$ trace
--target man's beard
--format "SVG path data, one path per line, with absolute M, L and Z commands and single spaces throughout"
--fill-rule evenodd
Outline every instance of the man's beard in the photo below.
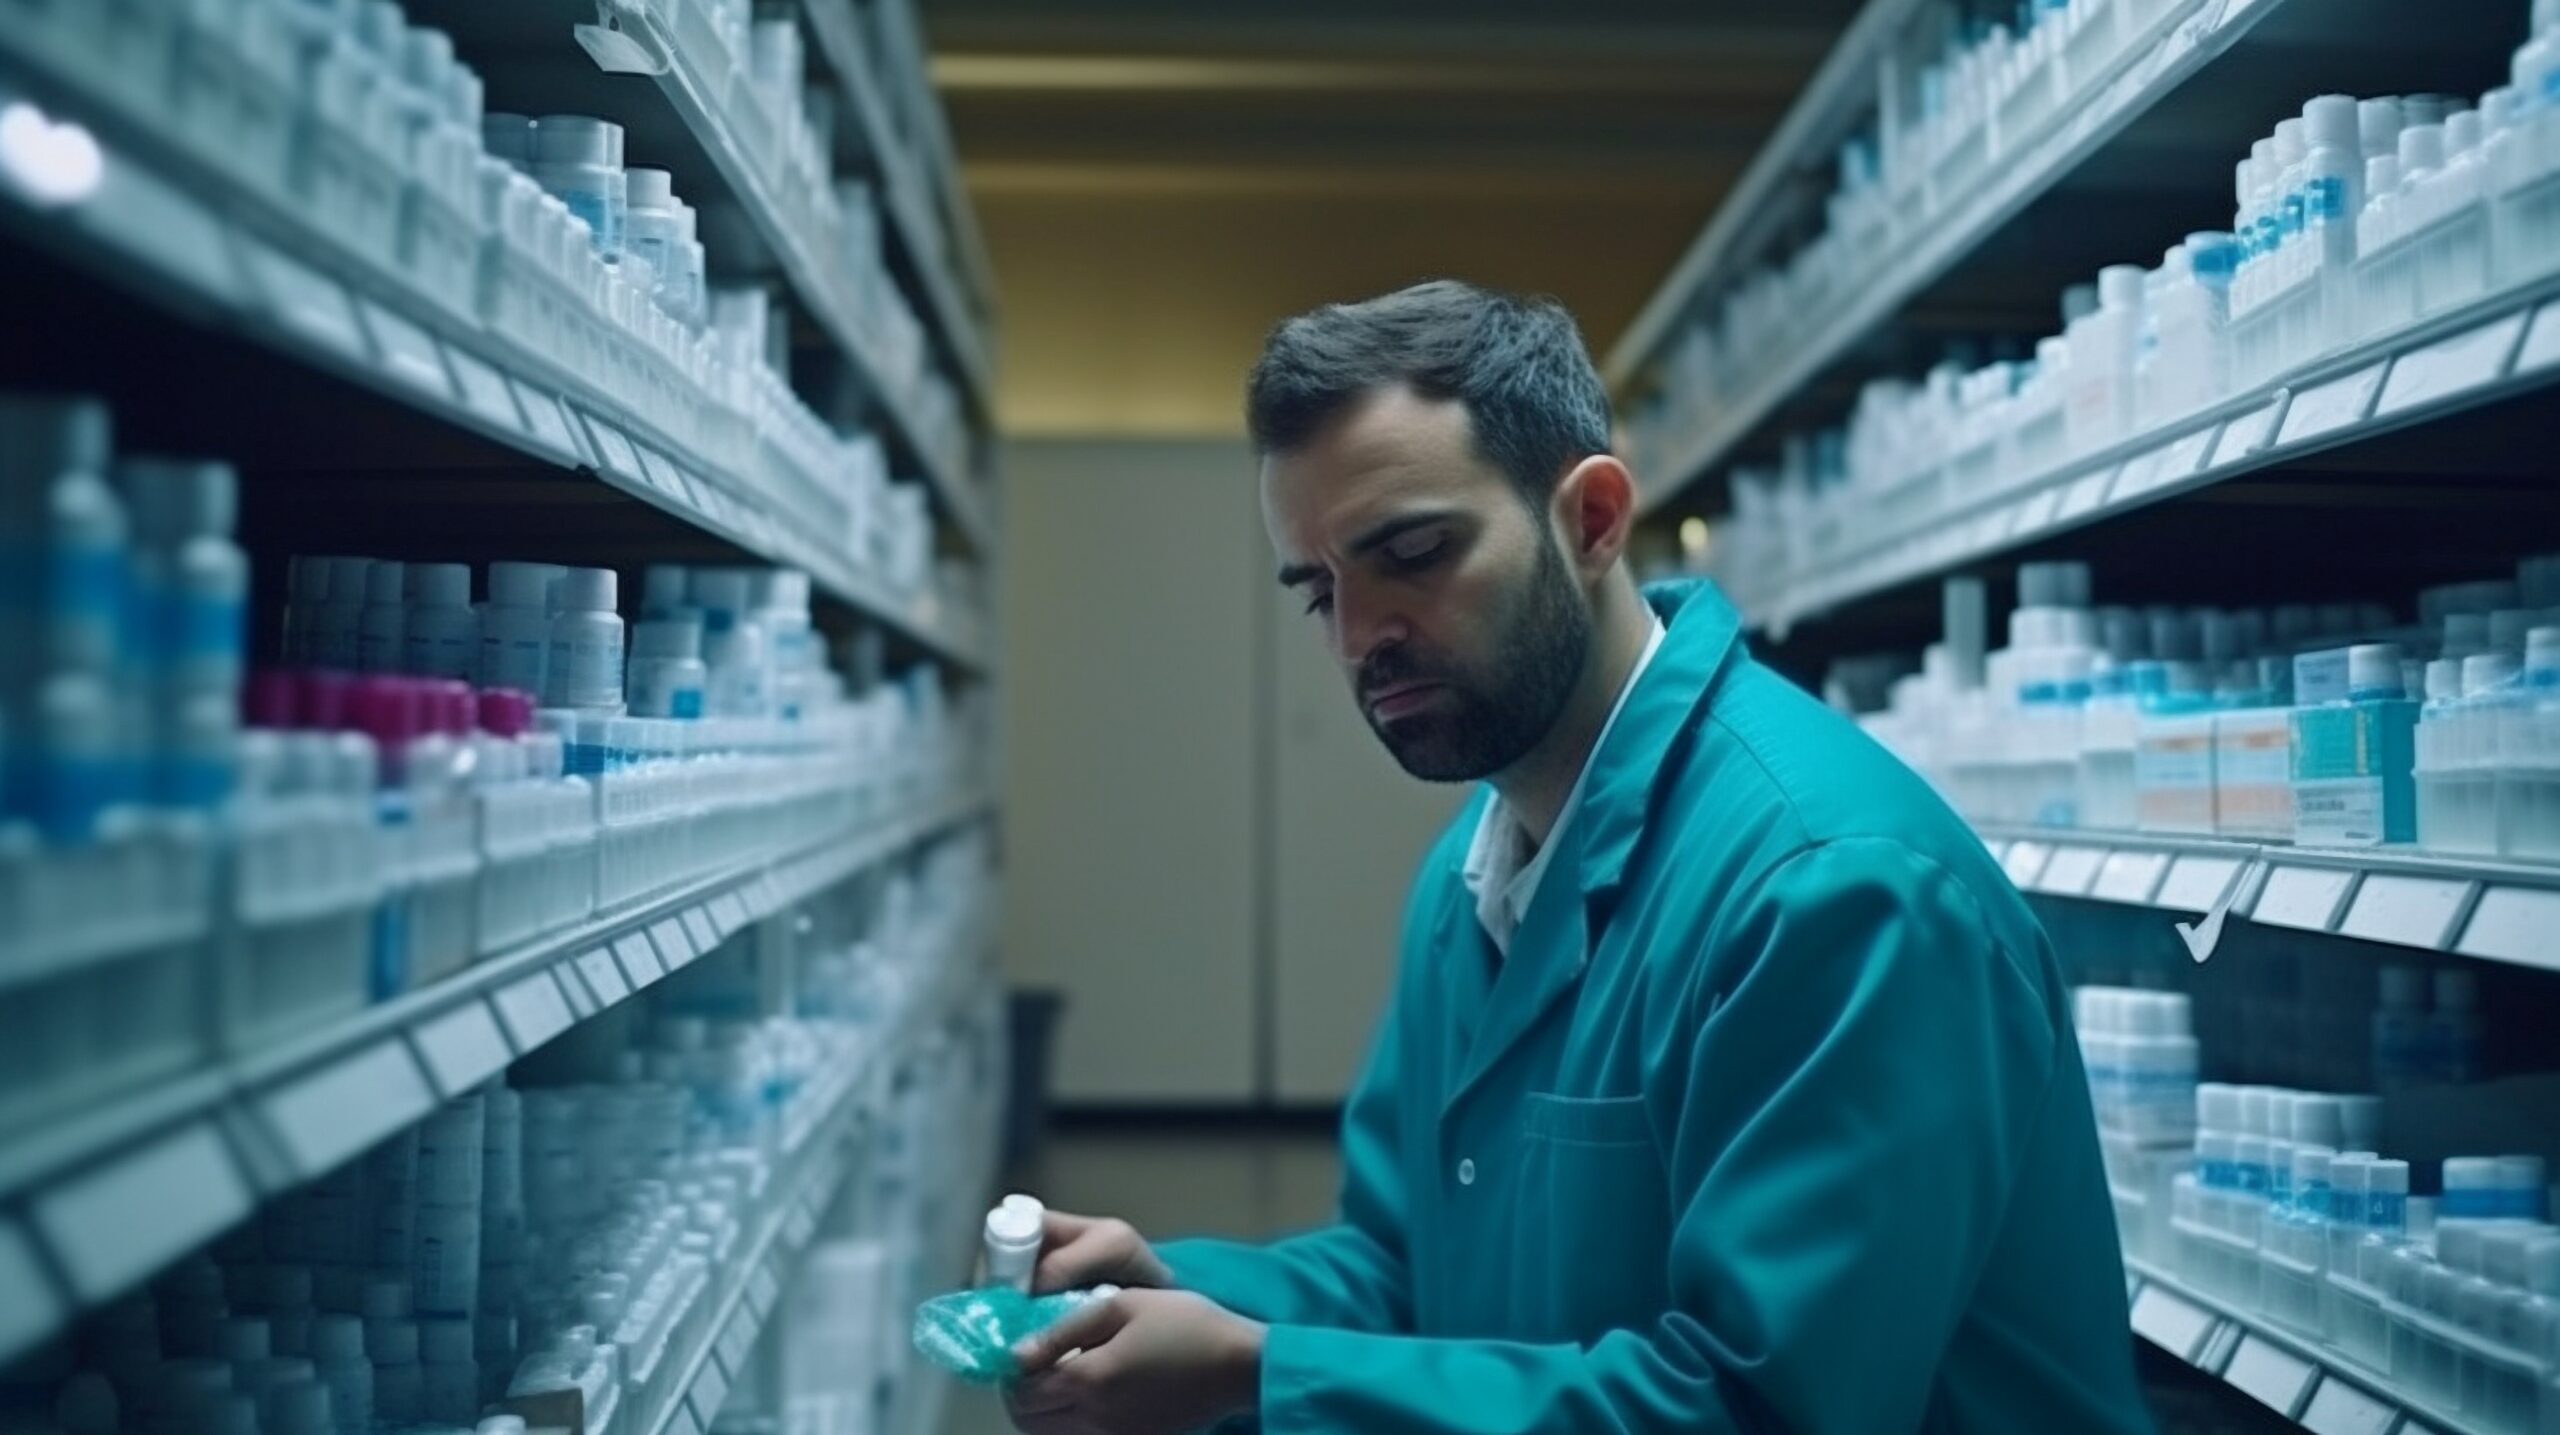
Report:
M 1488 650 L 1497 656 L 1498 670 L 1488 674 L 1465 673 L 1416 654 L 1403 644 L 1379 651 L 1362 666 L 1354 687 L 1363 714 L 1393 757 L 1410 775 L 1431 782 L 1477 781 L 1508 769 L 1536 746 L 1558 721 L 1587 660 L 1594 623 L 1587 602 L 1553 543 L 1540 542 L 1540 560 L 1528 584 L 1505 607 Z M 1383 689 L 1413 681 L 1443 684 L 1448 699 L 1423 711 L 1386 720 L 1376 717 L 1369 696 Z

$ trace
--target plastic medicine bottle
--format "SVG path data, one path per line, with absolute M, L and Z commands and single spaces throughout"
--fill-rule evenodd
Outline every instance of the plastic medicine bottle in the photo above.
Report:
M 481 617 L 478 681 L 483 686 L 545 693 L 551 616 L 550 595 L 553 584 L 566 570 L 551 564 L 501 561 L 489 565 L 489 602 Z
M 535 121 L 533 177 L 588 225 L 597 253 L 609 263 L 618 261 L 622 252 L 628 187 L 622 167 L 623 133 L 619 125 L 593 117 L 549 114 Z
M 566 570 L 557 587 L 558 611 L 551 624 L 544 687 L 546 705 L 555 708 L 619 711 L 623 705 L 625 627 L 617 612 L 617 574 L 611 569 L 574 568 Z
M 479 663 L 479 619 L 470 606 L 470 573 L 467 565 L 451 563 L 411 564 L 407 578 L 409 604 L 404 633 L 404 671 L 418 675 L 459 679 L 472 679 Z

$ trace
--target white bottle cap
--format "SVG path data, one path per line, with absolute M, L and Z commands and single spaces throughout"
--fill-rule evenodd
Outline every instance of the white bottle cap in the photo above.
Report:
M 2402 111 L 2399 101 L 2393 96 L 2362 100 L 2356 105 L 2361 149 L 2368 156 L 2396 154 L 2398 134 L 2402 126 Z
M 314 1319 L 310 1335 L 310 1349 L 313 1360 L 324 1365 L 364 1359 L 366 1355 L 362 1322 L 357 1316 L 344 1314 L 321 1314 Z
M 2369 1188 L 2372 1193 L 2387 1195 L 2407 1195 L 2410 1174 L 2408 1162 L 2398 1158 L 2385 1158 L 2374 1161 L 2370 1167 Z
M 236 1317 L 226 1322 L 222 1334 L 222 1358 L 237 1364 L 264 1361 L 272 1358 L 271 1329 L 266 1319 L 253 1317 Z
M 689 586 L 689 574 L 683 566 L 671 564 L 651 564 L 643 570 L 642 605 L 646 613 L 670 613 L 687 605 Z
M 494 1415 L 482 1419 L 475 1428 L 475 1435 L 525 1435 L 527 1424 L 523 1417 L 512 1415 Z
M 2358 105 L 2354 99 L 2344 95 L 2330 94 L 2316 97 L 2306 103 L 2301 113 L 2307 144 L 2312 147 L 2331 146 L 2348 150 L 2360 149 Z
M 565 570 L 555 590 L 556 605 L 561 611 L 608 612 L 615 608 L 618 600 L 618 578 L 615 570 L 604 568 L 570 568 Z
M 2532 609 L 2507 608 L 2494 611 L 2488 619 L 2487 640 L 2490 647 L 2501 652 L 2520 655 L 2524 652 L 2529 633 L 2539 615 Z
M 369 1321 L 367 1328 L 367 1353 L 373 1364 L 394 1366 L 414 1364 L 418 1361 L 420 1338 L 417 1323 L 405 1316 Z
M 2524 1287 L 2536 1295 L 2548 1298 L 2560 1298 L 2560 1235 L 2552 1234 L 2549 1227 L 2536 1227 L 2527 1229 L 2527 1240 L 2524 1254 L 2525 1268 Z
M 2273 1091 L 2266 1086 L 2240 1086 L 2238 1093 L 2239 1119 L 2234 1128 L 2239 1135 L 2263 1137 L 2268 1133 Z
M 500 561 L 489 565 L 489 599 L 491 606 L 548 610 L 552 586 L 566 570 L 558 565 L 544 563 Z
M 314 1381 L 302 1380 L 279 1385 L 268 1392 L 262 1406 L 262 1435 L 333 1435 L 331 1403 L 327 1387 Z
M 413 606 L 439 608 L 468 607 L 470 602 L 470 571 L 467 565 L 455 563 L 410 564 L 408 575 L 408 597 Z
M 606 166 L 615 164 L 621 136 L 620 126 L 595 117 L 571 115 L 543 115 L 534 124 L 534 158 L 543 163 Z
M 2253 201 L 2255 186 L 2255 166 L 2252 160 L 2244 158 L 2234 163 L 2234 192 L 2235 202 L 2244 213 L 2249 209 Z
M 650 167 L 633 167 L 626 171 L 628 204 L 633 209 L 673 210 L 672 174 L 663 169 Z
M 328 560 L 329 574 L 327 593 L 328 600 L 334 603 L 352 605 L 361 604 L 367 597 L 372 560 L 362 557 L 333 557 Z
M 411 28 L 405 34 L 402 55 L 402 75 L 410 85 L 431 98 L 440 96 L 450 83 L 450 74 L 454 61 L 454 47 L 451 37 L 444 32 L 427 28 Z
M 2528 631 L 2525 647 L 2527 666 L 2537 671 L 2546 672 L 2560 668 L 2560 626 L 2536 626 Z
M 2397 645 L 2387 643 L 2353 644 L 2349 649 L 2349 685 L 2351 693 L 2376 694 L 2398 694 L 2401 690 L 2401 652 Z
M 2139 307 L 2146 271 L 2136 265 L 2112 265 L 2101 269 L 2098 278 L 2101 307 L 2107 309 Z
M 2519 92 L 2511 86 L 2501 86 L 2485 92 L 2481 98 L 2480 111 L 2485 134 L 2492 135 L 2513 125 L 2521 111 Z
M 130 500 L 133 537 L 146 544 L 173 545 L 195 535 L 229 536 L 237 526 L 237 474 L 227 463 L 134 457 L 117 464 L 117 485 Z
M 2333 1098 L 2339 1113 L 2340 1127 L 2339 1145 L 2352 1149 L 2368 1151 L 2378 1143 L 2380 1118 L 2382 1105 L 2379 1097 L 2363 1094 L 2349 1094 Z
M 2482 137 L 2482 120 L 2477 111 L 2464 111 L 2449 116 L 2444 123 L 2444 147 L 2448 159 L 2471 152 L 2479 145 Z
M 2468 1012 L 2476 1006 L 2478 993 L 2477 974 L 2461 968 L 2447 967 L 2433 973 L 2433 999 L 2438 1010 L 2452 1012 Z
M 2429 702 L 2448 702 L 2462 697 L 2462 660 L 2453 658 L 2432 660 L 2426 667 L 2425 696 Z
M 214 1396 L 192 1413 L 204 1422 L 202 1426 L 203 1435 L 261 1435 L 257 1400 L 253 1395 L 235 1391 Z
M 691 575 L 691 596 L 694 604 L 709 613 L 733 615 L 749 610 L 749 584 L 746 570 L 735 568 L 697 568 Z
M 385 1320 L 407 1317 L 413 1308 L 410 1288 L 407 1282 L 396 1279 L 383 1278 L 368 1281 L 363 1292 L 362 1315 L 369 1320 Z
M 397 606 L 403 602 L 406 589 L 405 566 L 401 561 L 372 561 L 367 571 L 365 599 L 368 605 Z
M 2365 175 L 2367 196 L 2376 196 L 2394 193 L 2398 189 L 2400 181 L 2399 164 L 2395 154 L 2380 154 L 2367 157 Z
M 470 1318 L 454 1316 L 433 1316 L 420 1319 L 419 1326 L 420 1359 L 425 1363 L 450 1365 L 470 1362 L 474 1346 L 474 1329 Z
M 702 644 L 702 622 L 696 616 L 644 620 L 633 629 L 631 641 L 631 657 L 641 660 L 700 660 Z
M 2305 122 L 2299 117 L 2288 117 L 2278 123 L 2273 135 L 2273 156 L 2280 170 L 2300 163 L 2306 152 Z
M 2324 1145 L 2299 1145 L 2292 1156 L 2291 1176 L 2294 1189 L 2298 1192 L 2313 1184 L 2329 1184 L 2332 1168 L 2337 1152 Z
M 295 556 L 288 561 L 288 597 L 294 603 L 318 603 L 327 597 L 331 565 L 341 560 L 333 557 L 317 556 Z
M 2399 159 L 2404 181 L 2442 166 L 2445 157 L 2444 132 L 2440 125 L 2430 123 L 2407 126 L 2399 134 Z
M 2473 654 L 2463 661 L 2463 690 L 2465 696 L 2475 696 L 2492 691 L 2517 675 L 2522 664 L 2513 652 L 2493 651 Z
M 2239 1120 L 2239 1093 L 2233 1086 L 2223 1083 L 2200 1083 L 2197 1089 L 2197 1112 L 2199 1125 L 2202 1129 L 2227 1133 L 2236 1130 Z

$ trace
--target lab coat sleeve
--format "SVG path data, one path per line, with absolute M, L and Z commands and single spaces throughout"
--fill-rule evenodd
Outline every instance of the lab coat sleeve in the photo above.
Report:
M 1338 1219 L 1328 1226 L 1268 1244 L 1202 1239 L 1166 1243 L 1159 1251 L 1181 1285 L 1255 1320 L 1376 1332 L 1410 1329 L 1412 1304 L 1403 1244 L 1404 1201 L 1397 1134 L 1399 1104 L 1396 1015 L 1391 1008 L 1373 1048 L 1368 1066 L 1346 1105 L 1342 1133 L 1344 1173 Z
M 1642 1328 L 1613 1330 L 1589 1346 L 1413 1338 L 1276 1324 L 1267 1334 L 1259 1408 L 1266 1431 L 1422 1435 L 1732 1431 L 1888 1435 L 1921 1427 L 1936 1370 L 2001 1223 L 2017 1156 L 2044 1100 L 2061 1033 L 2021 956 L 2001 950 L 1973 896 L 1939 866 L 1896 842 L 1847 838 L 1800 850 L 1717 915 L 1665 1036 L 1648 1047 L 1648 1108 L 1672 1197 L 1671 1308 Z M 1605 1212 L 1525 1212 L 1526 1222 L 1605 1218 Z

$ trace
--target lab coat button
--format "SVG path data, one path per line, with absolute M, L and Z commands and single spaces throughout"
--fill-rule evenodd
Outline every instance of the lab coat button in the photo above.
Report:
M 1456 1177 L 1461 1186 L 1472 1186 L 1476 1179 L 1476 1167 L 1472 1159 L 1460 1159 L 1456 1169 Z

